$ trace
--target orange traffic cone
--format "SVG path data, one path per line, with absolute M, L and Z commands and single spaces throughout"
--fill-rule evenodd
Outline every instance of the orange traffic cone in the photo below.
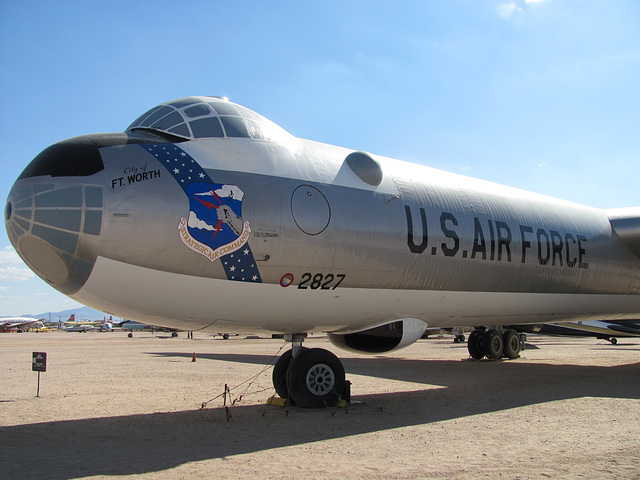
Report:
M 193 353 L 192 362 L 196 362 L 196 354 L 195 352 Z

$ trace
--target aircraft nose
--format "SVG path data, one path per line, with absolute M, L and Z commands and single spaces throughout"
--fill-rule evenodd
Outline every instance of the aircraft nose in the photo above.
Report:
M 99 236 L 102 229 L 104 194 L 102 185 L 92 176 L 104 169 L 99 151 L 94 139 L 87 137 L 78 137 L 51 146 L 35 157 L 16 181 L 9 194 L 5 208 L 5 226 L 10 240 L 19 255 L 32 270 L 55 288 L 66 294 L 75 293 L 86 282 L 95 262 L 95 255 L 90 247 L 92 240 Z

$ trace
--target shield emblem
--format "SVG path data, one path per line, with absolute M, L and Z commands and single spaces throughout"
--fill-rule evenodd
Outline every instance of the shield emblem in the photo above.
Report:
M 214 250 L 224 245 L 230 244 L 241 236 L 243 228 L 242 215 L 241 211 L 243 192 L 236 185 L 207 184 L 203 183 L 191 183 L 186 189 L 190 203 L 190 210 L 187 224 L 190 235 L 201 243 L 209 246 Z

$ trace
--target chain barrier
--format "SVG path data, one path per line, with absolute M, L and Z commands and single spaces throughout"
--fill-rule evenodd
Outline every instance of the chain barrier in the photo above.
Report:
M 201 404 L 200 410 L 205 409 L 209 403 L 222 397 L 228 421 L 232 418 L 229 411 L 229 406 L 234 406 L 241 401 L 243 398 L 267 391 L 272 390 L 273 386 L 264 388 L 263 386 L 258 390 L 247 393 L 248 391 L 262 374 L 274 366 L 280 356 L 280 352 L 284 349 L 288 342 L 284 342 L 282 346 L 278 350 L 271 358 L 269 362 L 256 374 L 233 387 L 229 387 L 226 383 L 224 392 L 206 401 Z M 231 400 L 231 392 L 236 390 L 246 384 L 246 386 L 235 399 Z M 228 400 L 231 405 L 228 405 Z

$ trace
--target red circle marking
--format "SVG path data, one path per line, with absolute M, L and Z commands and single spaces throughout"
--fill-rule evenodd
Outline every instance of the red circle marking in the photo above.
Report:
M 293 283 L 294 279 L 294 275 L 290 273 L 286 273 L 288 274 L 283 275 L 280 281 L 280 285 L 283 287 L 287 287 Z

